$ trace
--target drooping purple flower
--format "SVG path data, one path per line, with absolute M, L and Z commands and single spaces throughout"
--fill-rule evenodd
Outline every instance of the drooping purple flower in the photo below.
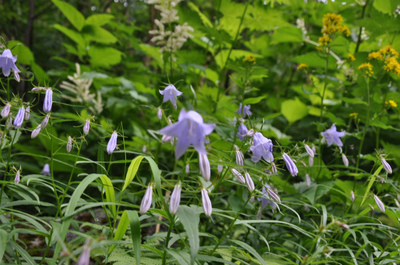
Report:
M 32 131 L 31 136 L 32 139 L 36 138 L 39 134 L 41 130 L 41 124 L 40 124 Z
M 244 141 L 246 139 L 248 132 L 248 131 L 247 127 L 243 124 L 241 124 L 238 129 L 238 133 L 237 136 L 239 137 L 241 141 Z
M 215 124 L 205 124 L 200 114 L 195 111 L 186 112 L 183 108 L 179 115 L 178 122 L 175 123 L 164 128 L 159 131 L 161 134 L 169 136 L 178 138 L 175 151 L 175 156 L 177 160 L 183 155 L 190 145 L 193 145 L 197 152 L 201 154 L 206 154 L 205 143 L 205 136 L 211 134 L 215 127 Z
M 211 201 L 209 197 L 208 192 L 205 188 L 202 188 L 201 192 L 202 196 L 202 203 L 204 212 L 207 217 L 209 217 L 212 213 L 212 206 Z
M 206 181 L 209 181 L 210 179 L 211 173 L 210 164 L 208 158 L 206 154 L 203 154 L 199 153 L 199 164 L 201 173 L 203 177 Z
M 72 140 L 71 136 L 68 136 L 68 141 L 66 147 L 67 152 L 68 152 L 69 154 L 72 149 Z
M 14 183 L 17 184 L 20 182 L 20 175 L 21 167 L 16 173 L 15 180 L 14 178 Z
M 21 107 L 20 107 L 18 112 L 14 120 L 14 121 L 13 125 L 17 128 L 21 127 L 22 123 L 23 123 L 25 114 L 25 110 L 23 106 Z
M 29 120 L 30 116 L 30 106 L 27 106 L 26 110 L 25 108 L 25 113 L 24 118 L 25 120 Z
M 248 105 L 245 105 L 243 108 L 243 118 L 247 117 L 245 116 L 249 116 L 253 113 L 250 111 L 250 107 L 252 106 Z M 242 108 L 243 104 L 241 103 L 240 102 L 239 108 L 236 112 L 240 115 L 242 114 Z
M 296 176 L 298 174 L 298 170 L 297 167 L 290 157 L 285 153 L 284 152 L 283 157 L 284 161 L 288 170 L 292 176 Z
M 8 116 L 10 112 L 11 107 L 11 103 L 9 101 L 3 108 L 1 112 L 2 119 L 3 118 L 9 117 Z
M 45 95 L 43 106 L 43 111 L 46 113 L 50 112 L 50 111 L 52 107 L 52 98 L 53 92 L 51 88 L 47 88 Z
M 107 152 L 108 154 L 112 154 L 114 151 L 117 145 L 117 138 L 118 136 L 116 131 L 114 131 L 110 138 L 110 139 L 107 145 Z
M 172 104 L 175 110 L 177 109 L 176 100 L 177 97 L 183 94 L 181 93 L 183 92 L 178 91 L 174 85 L 170 84 L 163 90 L 159 90 L 160 94 L 161 94 L 164 96 L 163 101 L 164 104 L 166 101 L 170 101 Z
M 392 174 L 392 169 L 389 163 L 381 156 L 381 162 L 383 166 L 383 167 L 387 173 L 388 172 L 390 174 Z
M 245 174 L 246 184 L 250 192 L 253 192 L 255 188 L 254 183 L 249 173 L 247 171 Z
M 48 113 L 45 117 L 41 123 L 41 128 L 44 129 L 47 125 L 50 117 L 50 113 Z
M 249 149 L 253 152 L 252 161 L 256 163 L 262 158 L 266 161 L 270 163 L 274 160 L 273 154 L 272 153 L 273 149 L 273 145 L 271 140 L 263 136 L 261 133 L 258 132 L 254 134 L 253 141 L 253 145 Z
M 83 131 L 86 136 L 89 132 L 90 128 L 90 119 L 86 119 L 86 121 L 84 125 L 83 130 Z
M 175 185 L 173 192 L 172 192 L 169 206 L 169 210 L 172 215 L 174 215 L 177 211 L 178 210 L 181 198 L 181 184 L 179 181 L 179 183 Z
M 277 207 L 276 203 L 272 201 L 270 196 L 268 192 L 271 188 L 272 187 L 267 184 L 266 183 L 262 189 L 262 194 L 261 198 L 257 198 L 257 200 L 262 202 L 261 210 L 262 209 L 263 209 L 269 205 L 274 209 L 278 208 Z
M 0 68 L 2 68 L 3 75 L 7 77 L 8 76 L 10 75 L 10 71 L 12 70 L 15 72 L 20 72 L 20 71 L 16 66 L 15 64 L 17 60 L 17 56 L 13 56 L 10 50 L 6 48 L 0 56 Z
M 348 167 L 349 166 L 349 162 L 345 154 L 343 152 L 342 154 L 342 158 L 343 164 L 346 166 L 344 167 Z
M 331 128 L 323 132 L 321 132 L 321 135 L 326 139 L 328 146 L 330 146 L 334 143 L 338 146 L 343 146 L 343 144 L 340 138 L 341 136 L 342 138 L 345 134 L 345 131 L 339 132 L 337 131 L 336 126 L 334 123 Z
M 378 207 L 381 211 L 381 212 L 385 213 L 385 206 L 382 201 L 381 201 L 377 195 L 374 195 L 374 199 Z
M 150 208 L 152 203 L 152 188 L 153 190 L 152 184 L 149 184 L 147 188 L 144 196 L 141 202 L 140 209 L 140 213 L 143 214 L 147 212 Z
M 49 164 L 45 164 L 42 170 L 41 174 L 45 176 L 50 176 L 51 174 Z

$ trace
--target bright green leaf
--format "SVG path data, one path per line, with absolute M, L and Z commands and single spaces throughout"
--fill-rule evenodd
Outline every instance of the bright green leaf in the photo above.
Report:
M 91 25 L 100 26 L 104 25 L 110 22 L 114 17 L 113 15 L 109 14 L 96 14 L 89 16 L 86 20 L 85 25 Z
M 116 64 L 120 63 L 123 53 L 118 50 L 114 49 L 115 48 L 96 46 L 91 46 L 88 52 L 89 56 L 91 57 L 90 62 L 93 66 L 100 67 L 104 67 L 106 68 Z
M 121 191 L 122 192 L 126 189 L 128 185 L 132 182 L 135 177 L 142 160 L 143 160 L 144 157 L 142 156 L 138 156 L 132 160 L 127 172 L 124 183 L 124 185 Z
M 294 100 L 285 100 L 281 105 L 281 112 L 290 123 L 292 123 L 303 118 L 303 117 L 307 116 L 308 112 L 308 107 L 297 98 Z
M 13 50 L 12 51 L 13 56 L 17 56 L 17 63 L 31 65 L 33 62 L 34 64 L 34 56 L 30 49 L 21 42 L 16 40 L 15 40 L 8 42 L 8 47 Z
M 60 10 L 64 15 L 70 22 L 78 31 L 81 31 L 82 27 L 84 26 L 85 20 L 84 16 L 73 6 L 69 3 L 57 0 L 52 0 L 52 1 Z

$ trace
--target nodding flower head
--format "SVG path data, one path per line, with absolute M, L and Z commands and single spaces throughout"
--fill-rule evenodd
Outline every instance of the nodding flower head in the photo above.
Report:
M 86 119 L 86 121 L 83 128 L 83 132 L 86 136 L 89 132 L 90 128 L 90 119 Z
M 206 181 L 209 181 L 210 179 L 211 173 L 210 164 L 208 159 L 207 154 L 203 154 L 199 153 L 199 164 L 201 173 L 203 177 Z
M 117 145 L 117 138 L 118 136 L 116 131 L 114 131 L 110 138 L 110 139 L 107 145 L 107 152 L 108 154 L 112 154 L 114 151 Z
M 153 187 L 152 184 L 149 184 L 147 188 L 144 196 L 141 202 L 140 209 L 140 213 L 143 214 L 147 212 L 150 208 L 152 203 L 152 191 Z
M 52 107 L 52 100 L 53 92 L 51 88 L 47 88 L 45 95 L 45 97 L 43 105 L 43 111 L 46 113 L 50 112 Z
M 23 123 L 25 114 L 25 110 L 23 106 L 21 107 L 20 107 L 18 112 L 14 120 L 14 121 L 13 125 L 17 128 L 21 127 L 22 123 Z
M 179 181 L 179 183 L 175 185 L 173 192 L 172 192 L 169 206 L 169 210 L 172 215 L 174 215 L 177 211 L 178 210 L 181 198 L 181 184 Z
M 11 103 L 9 101 L 3 108 L 1 112 L 2 119 L 3 118 L 5 118 L 9 116 L 10 111 L 11 107 Z
M 41 124 L 40 124 L 32 131 L 31 136 L 32 139 L 36 138 L 39 134 L 41 130 Z
M 163 102 L 170 101 L 172 104 L 175 110 L 177 109 L 176 98 L 181 95 L 182 95 L 182 92 L 178 91 L 174 85 L 170 84 L 163 90 L 159 90 L 160 94 L 161 94 L 165 97 L 163 97 Z
M 50 176 L 51 174 L 49 164 L 45 164 L 42 170 L 41 174 L 45 176 Z
M 252 106 L 248 105 L 245 105 L 243 108 L 243 118 L 247 117 L 245 116 L 249 116 L 253 113 L 250 111 L 250 107 Z M 240 103 L 239 108 L 236 112 L 240 115 L 241 113 L 242 115 L 242 107 L 243 105 L 244 104 Z
M 256 132 L 253 137 L 253 144 L 250 148 L 250 149 L 253 153 L 252 161 L 256 163 L 262 158 L 266 161 L 270 163 L 274 160 L 273 154 L 272 153 L 273 149 L 273 145 L 271 140 L 263 136 L 260 132 Z
M 203 208 L 204 212 L 207 217 L 211 216 L 212 212 L 212 206 L 211 201 L 208 194 L 207 190 L 204 188 L 203 187 L 201 192 L 202 196 L 202 200 Z
M 18 73 L 20 71 L 16 66 L 15 64 L 17 60 L 17 56 L 13 56 L 10 49 L 5 49 L 1 55 L 0 56 L 0 68 L 2 68 L 3 75 L 7 77 L 10 75 L 11 70 Z
M 239 140 L 244 141 L 248 135 L 248 131 L 247 127 L 243 124 L 241 124 L 238 129 L 238 133 L 237 136 L 241 139 Z
M 290 157 L 285 153 L 284 152 L 283 157 L 284 161 L 288 170 L 292 176 L 296 176 L 298 174 L 298 170 L 297 167 Z

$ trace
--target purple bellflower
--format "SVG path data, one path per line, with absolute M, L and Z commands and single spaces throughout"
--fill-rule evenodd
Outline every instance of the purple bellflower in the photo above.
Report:
M 259 202 L 260 200 L 262 203 L 261 209 L 263 209 L 269 205 L 274 209 L 276 209 L 277 206 L 275 202 L 272 201 L 270 196 L 268 192 L 271 188 L 267 183 L 262 189 L 262 196 L 261 198 L 257 198 Z
M 153 188 L 152 184 L 149 184 L 147 188 L 144 196 L 142 199 L 140 207 L 140 213 L 143 214 L 147 212 L 150 208 L 152 203 L 152 198 Z
M 10 50 L 6 48 L 0 56 L 0 68 L 2 68 L 3 75 L 7 77 L 8 76 L 10 75 L 10 71 L 12 70 L 15 72 L 20 72 L 20 70 L 16 67 L 15 63 L 17 60 L 17 56 L 13 56 Z
M 178 91 L 174 85 L 170 84 L 163 90 L 159 90 L 160 94 L 161 94 L 164 96 L 163 101 L 163 103 L 170 100 L 175 110 L 177 109 L 176 98 L 181 95 L 182 95 L 182 92 Z
M 334 143 L 338 146 L 343 146 L 343 144 L 340 138 L 341 136 L 342 138 L 345 134 L 345 131 L 339 132 L 337 132 L 336 126 L 334 123 L 331 128 L 323 132 L 321 132 L 321 134 L 327 141 L 328 146 L 330 146 Z
M 30 106 L 27 106 L 27 108 L 25 110 L 24 118 L 25 120 L 29 120 L 30 116 Z
M 21 127 L 22 123 L 23 123 L 25 114 L 25 110 L 23 106 L 19 109 L 19 110 L 14 120 L 14 121 L 13 125 L 17 128 Z
M 116 131 L 114 131 L 110 138 L 110 139 L 107 145 L 107 152 L 108 154 L 112 154 L 114 151 L 117 145 L 117 139 L 118 135 L 117 135 Z
M 248 131 L 247 127 L 243 124 L 241 124 L 238 129 L 238 133 L 237 136 L 239 137 L 241 141 L 244 141 L 246 139 L 248 132 Z
M 273 145 L 271 140 L 263 136 L 261 133 L 258 132 L 254 134 L 253 139 L 254 142 L 250 149 L 253 152 L 252 161 L 256 163 L 262 158 L 264 158 L 267 162 L 271 163 L 274 159 L 272 152 L 273 148 Z
M 381 162 L 383 166 L 383 167 L 387 173 L 392 174 L 392 169 L 389 163 L 381 156 Z
M 202 197 L 202 203 L 204 212 L 207 217 L 211 216 L 212 212 L 212 204 L 208 194 L 208 191 L 204 188 L 203 187 L 201 191 Z
M 42 170 L 41 174 L 45 176 L 50 176 L 51 174 L 49 164 L 45 164 Z
M 298 174 L 298 170 L 297 167 L 291 158 L 285 153 L 284 152 L 283 157 L 284 161 L 288 170 L 292 176 L 296 176 Z
M 86 136 L 89 132 L 90 128 L 90 119 L 86 119 L 86 121 L 83 128 L 83 132 Z
M 245 116 L 249 116 L 253 113 L 250 111 L 250 107 L 252 106 L 248 105 L 245 105 L 243 108 L 243 118 L 247 117 Z M 243 107 L 242 103 L 240 103 L 239 108 L 236 112 L 240 115 L 241 113 L 242 115 L 242 105 Z
M 170 199 L 169 210 L 172 215 L 174 215 L 177 211 L 178 210 L 181 198 L 181 184 L 179 181 L 175 186 Z
M 52 98 L 53 92 L 51 88 L 49 88 L 46 90 L 43 106 L 43 111 L 46 113 L 50 112 L 50 111 L 52 107 Z
M 199 154 L 207 154 L 204 144 L 205 144 L 205 136 L 211 134 L 215 127 L 215 124 L 205 124 L 200 114 L 195 111 L 190 111 L 186 112 L 183 108 L 179 115 L 178 122 L 175 123 L 164 128 L 159 131 L 161 134 L 169 136 L 178 138 L 175 151 L 175 156 L 178 160 L 185 152 L 189 147 L 192 144 Z
M 11 107 L 11 103 L 7 103 L 3 108 L 1 112 L 2 119 L 3 118 L 5 118 L 9 116 L 10 111 Z

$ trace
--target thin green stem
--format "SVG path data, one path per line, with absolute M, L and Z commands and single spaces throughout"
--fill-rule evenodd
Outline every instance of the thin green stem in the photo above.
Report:
M 365 125 L 359 148 L 359 151 L 357 157 L 356 168 L 356 172 L 360 171 L 359 170 L 359 166 L 360 158 L 364 142 L 367 130 L 369 126 L 370 107 L 370 94 L 369 81 L 369 77 L 366 77 L 367 93 L 367 98 L 368 102 L 367 109 L 367 116 Z

